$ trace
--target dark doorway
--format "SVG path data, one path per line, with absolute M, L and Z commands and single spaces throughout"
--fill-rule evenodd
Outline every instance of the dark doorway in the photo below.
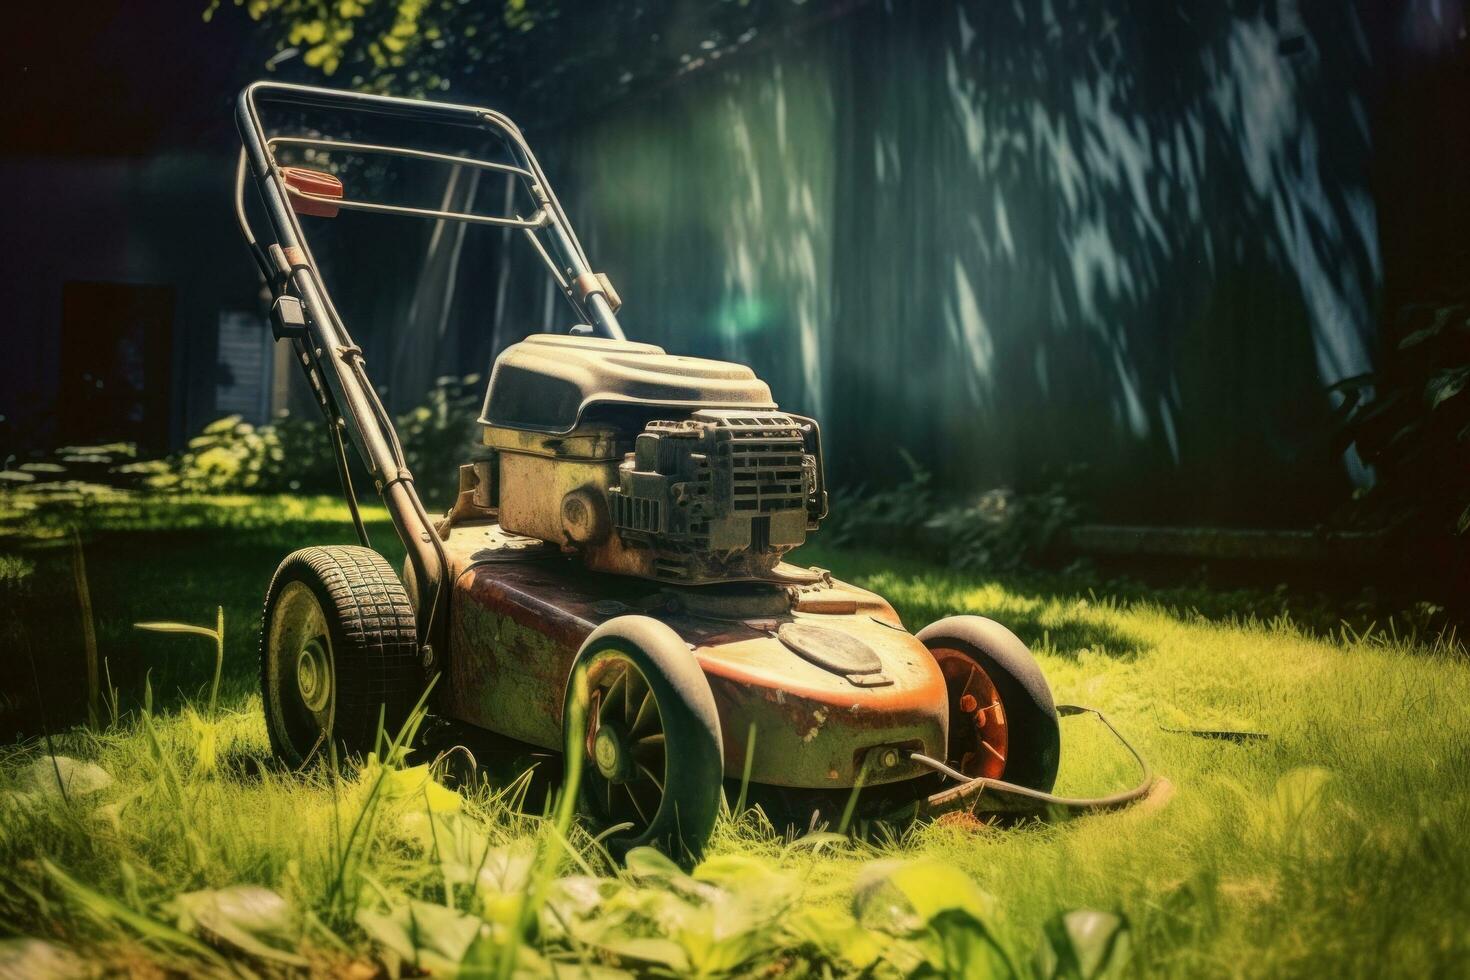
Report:
M 144 452 L 161 452 L 168 447 L 170 399 L 170 356 L 175 294 L 170 286 L 67 281 L 63 287 L 63 313 L 57 422 L 60 441 L 71 444 L 123 441 L 136 443 Z

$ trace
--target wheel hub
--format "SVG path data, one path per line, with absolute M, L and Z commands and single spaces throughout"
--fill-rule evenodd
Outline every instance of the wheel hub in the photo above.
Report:
M 298 654 L 296 672 L 298 690 L 303 702 L 310 711 L 319 712 L 326 708 L 330 697 L 331 677 L 324 644 L 319 637 L 307 642 Z
M 624 741 L 614 725 L 603 724 L 599 727 L 593 742 L 593 760 L 604 777 L 615 782 L 625 781 L 627 767 L 626 763 L 627 753 Z
M 945 677 L 950 700 L 950 761 L 967 775 L 998 779 L 1003 777 L 1009 748 L 1008 722 L 998 691 L 988 674 L 972 659 L 958 650 L 935 649 L 934 654 Z

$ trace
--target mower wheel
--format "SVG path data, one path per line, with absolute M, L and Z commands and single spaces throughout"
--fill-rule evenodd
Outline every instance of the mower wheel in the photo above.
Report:
M 618 858 L 635 846 L 653 845 L 676 860 L 697 861 L 713 828 L 723 793 L 723 752 L 718 712 L 706 677 L 684 641 L 665 624 L 644 616 L 624 616 L 609 620 L 591 634 L 578 652 L 566 693 L 563 717 L 569 773 L 574 758 L 580 758 L 579 808 L 600 829 L 630 824 L 604 838 L 609 850 Z
M 1048 793 L 1054 786 L 1060 755 L 1059 722 L 1049 685 L 1027 646 L 1002 624 L 979 616 L 954 616 L 935 622 L 916 635 L 930 649 L 944 674 L 949 696 L 949 762 L 968 776 L 998 779 Z
M 326 757 L 330 737 L 345 754 L 360 755 L 375 747 L 380 723 L 391 737 L 406 720 L 424 689 L 413 609 L 405 590 L 387 561 L 369 548 L 350 546 L 309 547 L 290 554 L 279 566 L 267 592 L 261 637 L 260 666 L 263 702 L 272 751 L 294 769 L 317 757 Z

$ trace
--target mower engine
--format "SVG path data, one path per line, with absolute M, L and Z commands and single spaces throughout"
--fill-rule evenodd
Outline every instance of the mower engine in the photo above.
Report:
M 826 515 L 819 431 L 814 421 L 778 410 L 767 387 L 745 365 L 669 355 L 656 346 L 586 336 L 536 335 L 507 349 L 496 362 L 481 419 L 490 459 L 475 465 L 476 498 L 497 511 L 501 528 L 577 551 L 590 569 L 686 585 L 776 579 L 776 566 Z

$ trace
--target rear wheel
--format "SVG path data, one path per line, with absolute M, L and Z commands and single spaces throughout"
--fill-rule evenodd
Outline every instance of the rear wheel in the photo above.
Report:
M 1048 793 L 1054 786 L 1060 755 L 1060 726 L 1049 686 L 1028 647 L 1003 625 L 979 616 L 956 616 L 937 621 L 919 632 L 918 637 L 929 648 L 944 675 L 949 699 L 949 763 L 969 776 L 999 779 Z
M 608 621 L 588 638 L 578 655 L 564 709 L 568 754 L 581 754 L 580 811 L 599 829 L 628 825 L 605 838 L 611 852 L 620 857 L 634 846 L 651 844 L 677 860 L 697 860 L 715 824 L 723 791 L 723 755 L 717 710 L 706 678 L 685 644 L 667 625 L 646 617 L 627 616 Z
M 362 754 L 374 748 L 380 721 L 391 736 L 404 723 L 424 688 L 414 616 L 407 593 L 386 561 L 374 551 L 363 547 L 335 546 L 306 548 L 290 554 L 278 568 L 268 590 L 263 619 L 260 660 L 263 703 L 272 751 L 291 767 L 299 767 L 327 751 L 329 738 L 346 754 Z

